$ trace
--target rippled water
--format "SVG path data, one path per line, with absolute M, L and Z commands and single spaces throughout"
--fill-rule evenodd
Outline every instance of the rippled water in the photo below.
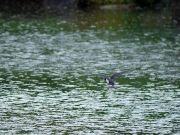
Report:
M 21 15 L 14 15 L 8 16 L 0 15 L 0 83 L 0 117 L 0 133 L 5 134 L 128 134 L 180 134 L 180 40 L 180 29 L 172 26 L 172 21 L 171 14 L 166 11 L 141 11 L 115 10 L 97 10 L 99 11 L 85 12 L 79 11 L 70 18 L 54 16 L 56 17 L 45 16 L 37 17 L 29 17 Z M 106 88 L 105 82 L 96 76 L 100 73 L 107 75 L 126 70 L 129 72 L 117 78 L 116 82 L 119 88 Z

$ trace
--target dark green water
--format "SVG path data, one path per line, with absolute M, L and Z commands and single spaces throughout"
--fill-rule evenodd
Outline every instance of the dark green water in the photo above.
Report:
M 172 26 L 173 22 L 170 11 L 140 11 L 118 10 L 96 10 L 98 11 L 84 12 L 80 11 L 69 17 L 55 16 L 35 16 L 31 17 L 23 15 L 8 15 L 0 14 L 0 119 L 0 133 L 3 134 L 129 134 L 180 134 L 180 28 Z M 126 70 L 130 71 L 116 79 L 116 83 L 120 87 L 115 89 L 111 88 L 105 88 L 106 83 L 96 76 L 100 74 L 110 75 L 117 72 Z

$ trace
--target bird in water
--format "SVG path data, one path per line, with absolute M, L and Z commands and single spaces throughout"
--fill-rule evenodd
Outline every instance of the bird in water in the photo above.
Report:
M 104 79 L 107 83 L 108 87 L 112 87 L 115 88 L 115 82 L 114 84 L 115 77 L 116 79 L 119 75 L 123 75 L 121 74 L 128 72 L 126 71 L 122 72 L 121 72 L 111 75 L 113 76 L 108 77 L 101 74 L 97 75 L 100 77 Z

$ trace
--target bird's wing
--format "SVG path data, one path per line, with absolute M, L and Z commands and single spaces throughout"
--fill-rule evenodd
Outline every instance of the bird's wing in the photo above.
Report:
M 107 79 L 109 77 L 99 74 L 98 77 L 100 77 L 104 79 Z
M 110 78 L 113 80 L 120 75 L 127 72 L 128 71 L 123 71 L 125 72 L 120 72 L 112 75 Z

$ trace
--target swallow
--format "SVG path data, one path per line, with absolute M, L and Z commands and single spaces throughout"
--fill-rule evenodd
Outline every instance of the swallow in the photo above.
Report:
M 111 87 L 115 87 L 115 83 L 114 82 L 115 78 L 119 77 L 118 76 L 123 74 L 127 72 L 128 71 L 123 71 L 125 72 L 121 72 L 111 75 L 113 76 L 108 77 L 101 74 L 97 75 L 100 77 L 104 79 L 107 83 L 107 85 Z

